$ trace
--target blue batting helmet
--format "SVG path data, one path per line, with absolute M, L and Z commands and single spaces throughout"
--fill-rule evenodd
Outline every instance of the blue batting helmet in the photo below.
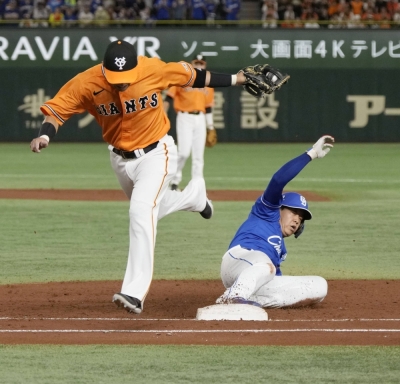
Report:
M 307 201 L 304 196 L 298 193 L 294 192 L 287 192 L 282 195 L 282 207 L 286 207 L 291 208 L 300 209 L 304 211 L 304 219 L 301 224 L 299 228 L 295 233 L 295 238 L 301 235 L 304 230 L 305 226 L 304 224 L 304 220 L 312 220 L 312 214 L 309 210 Z

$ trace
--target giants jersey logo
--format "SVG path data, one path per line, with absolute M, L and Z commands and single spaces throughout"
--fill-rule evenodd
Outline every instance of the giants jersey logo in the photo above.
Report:
M 122 107 L 125 109 L 124 113 L 127 114 L 140 111 L 145 109 L 149 107 L 154 108 L 158 106 L 159 102 L 157 93 L 153 93 L 150 98 L 146 95 L 137 99 L 132 99 L 123 101 Z M 98 114 L 105 116 L 111 116 L 121 114 L 121 112 L 118 107 L 114 102 L 111 102 L 107 104 L 101 104 L 96 107 Z

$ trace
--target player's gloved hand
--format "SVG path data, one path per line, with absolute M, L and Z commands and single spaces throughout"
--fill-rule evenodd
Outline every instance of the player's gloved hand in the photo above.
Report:
M 282 72 L 278 69 L 272 67 L 267 64 L 263 65 L 257 64 L 257 65 L 245 67 L 238 72 L 242 72 L 246 79 L 246 81 L 243 86 L 246 91 L 256 98 L 260 98 L 272 93 L 278 90 L 289 80 L 290 76 Z
M 213 147 L 217 142 L 217 134 L 215 129 L 211 129 L 207 128 L 206 142 L 206 146 L 209 147 Z
M 311 149 L 307 150 L 307 154 L 311 157 L 312 160 L 318 158 L 323 158 L 330 150 L 333 146 L 334 139 L 335 138 L 329 135 L 324 135 L 315 143 Z

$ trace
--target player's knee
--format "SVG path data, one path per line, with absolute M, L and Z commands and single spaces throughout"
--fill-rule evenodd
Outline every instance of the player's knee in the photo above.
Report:
M 326 280 L 322 277 L 316 276 L 313 279 L 313 283 L 314 287 L 313 291 L 315 292 L 317 298 L 319 298 L 321 302 L 327 295 L 328 291 L 328 284 Z
M 266 265 L 269 267 L 270 273 L 271 275 L 275 276 L 276 272 L 276 268 L 273 264 L 269 263 Z

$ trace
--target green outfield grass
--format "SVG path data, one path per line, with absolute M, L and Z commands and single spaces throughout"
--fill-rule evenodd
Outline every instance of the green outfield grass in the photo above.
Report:
M 242 384 L 267 383 L 340 383 L 387 384 L 399 382 L 400 370 L 399 366 L 400 348 L 396 347 L 255 347 L 214 347 L 192 346 L 24 346 L 16 347 L 0 346 L 1 376 L 3 382 L 8 384 L 27 383 L 32 384 L 129 383 L 169 383 L 173 384 L 186 383 L 238 383 Z
M 55 383 L 287 383 L 399 383 L 400 347 L 279 347 L 145 346 L 0 346 L 0 383 Z M 313 161 L 287 188 L 293 190 L 309 190 L 331 198 L 330 202 L 310 202 L 310 208 L 315 216 L 299 239 L 289 238 L 286 242 L 289 256 L 283 267 L 284 274 L 318 274 L 330 279 L 400 279 L 399 234 L 400 171 L 397 165 L 400 144 L 338 144 L 325 159 Z M 128 242 L 128 202 L 83 202 L 16 200 L 0 200 L 0 284 L 74 280 L 122 280 L 125 270 Z M 218 279 L 220 260 L 238 226 L 248 215 L 252 202 L 215 202 L 215 216 L 208 222 L 195 213 L 180 212 L 159 221 L 154 279 Z M 0 145 L 0 188 L 120 189 L 109 164 L 107 148 L 105 144 L 53 144 L 39 155 L 29 152 L 29 144 L 4 144 Z M 273 171 L 314 143 L 299 144 L 220 144 L 206 151 L 205 178 L 209 189 L 264 189 Z M 185 169 L 183 186 L 189 181 L 189 163 Z
M 400 148 L 399 144 L 342 144 L 338 143 L 326 158 L 314 161 L 286 188 L 293 190 L 309 190 L 331 198 L 331 202 L 309 202 L 315 218 L 306 225 L 306 232 L 298 239 L 290 238 L 286 240 L 289 256 L 283 267 L 284 274 L 318 274 L 330 279 L 400 279 L 400 260 L 398 256 L 400 201 L 400 171 L 395 160 Z M 36 282 L 47 281 L 122 279 L 127 258 L 128 236 L 128 202 L 79 202 L 2 199 L 0 203 L 0 238 L 2 267 L 0 271 L 0 283 Z M 237 228 L 248 215 L 252 202 L 215 202 L 215 216 L 208 222 L 195 213 L 179 212 L 160 220 L 157 240 L 154 279 L 218 279 L 220 260 Z M 102 144 L 55 144 L 38 154 L 31 153 L 27 144 L 0 144 L 0 184 L 2 188 L 119 188 L 109 164 L 107 147 Z M 209 189 L 264 189 L 272 173 L 286 161 L 302 152 L 307 144 L 220 144 L 206 151 L 205 176 Z M 189 177 L 189 163 L 185 170 L 185 183 Z

